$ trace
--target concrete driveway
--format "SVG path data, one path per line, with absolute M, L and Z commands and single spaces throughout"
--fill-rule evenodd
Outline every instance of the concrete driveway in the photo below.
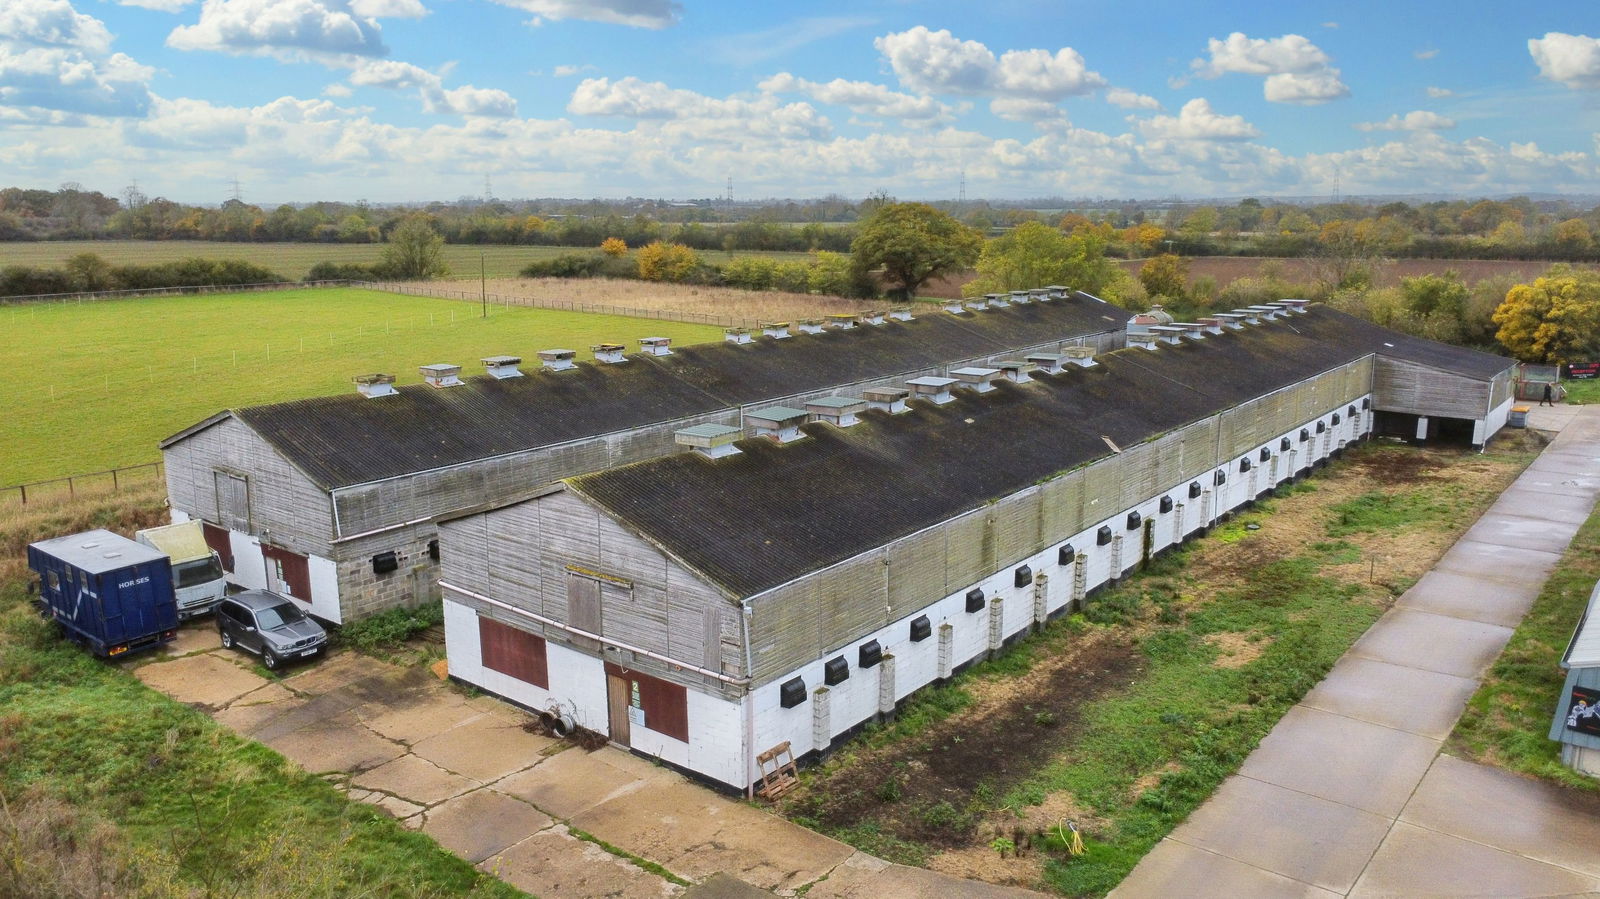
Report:
M 1232 778 L 1153 850 L 1115 891 L 1117 896 L 1547 896 L 1597 893 L 1600 884 L 1600 799 L 1439 753 L 1464 708 L 1600 495 L 1600 406 L 1537 409 L 1534 425 L 1562 432 L 1463 537 L 1340 660 L 1325 679 L 1282 719 Z
M 591 752 L 522 729 L 531 716 L 490 696 L 471 697 L 419 668 L 404 668 L 349 651 L 285 670 L 280 680 L 263 676 L 253 656 L 221 649 L 209 618 L 186 626 L 175 643 L 132 669 L 140 680 L 181 702 L 199 707 L 236 732 L 266 744 L 313 773 L 322 774 L 356 800 L 372 803 L 487 871 L 530 893 L 547 897 L 726 897 L 797 893 L 821 899 L 890 899 L 937 894 L 997 898 L 1035 895 L 888 863 L 690 781 L 667 769 L 611 747 Z M 636 863 L 648 859 L 672 874 L 665 877 Z

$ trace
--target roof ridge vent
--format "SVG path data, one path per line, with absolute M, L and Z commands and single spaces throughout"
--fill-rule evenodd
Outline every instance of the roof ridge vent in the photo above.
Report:
M 1278 301 L 1278 305 L 1285 307 L 1290 311 L 1299 314 L 1305 314 L 1308 310 L 1309 301 L 1304 299 L 1282 299 Z
M 1028 354 L 1025 358 L 1036 366 L 1036 372 L 1052 375 L 1062 372 L 1068 360 L 1068 355 L 1060 353 L 1049 353 L 1041 352 Z
M 967 309 L 974 311 L 982 311 L 987 309 L 990 304 L 990 300 L 988 296 L 983 296 L 970 299 L 965 303 Z
M 537 351 L 537 354 L 541 360 L 545 369 L 553 371 L 564 371 L 576 368 L 575 357 L 575 350 L 557 348 Z
M 1260 311 L 1250 307 L 1237 308 L 1232 311 L 1233 314 L 1241 317 L 1244 324 L 1256 325 L 1261 323 L 1262 314 Z
M 674 434 L 674 441 L 679 445 L 691 447 L 702 456 L 713 459 L 734 455 L 742 452 L 733 443 L 743 435 L 740 428 L 724 424 L 712 423 L 704 423 L 676 430 Z
M 812 417 L 812 421 L 821 421 L 840 427 L 849 427 L 859 423 L 858 415 L 866 410 L 867 404 L 864 399 L 842 396 L 827 396 L 807 401 L 805 405 L 806 410 Z
M 672 355 L 671 345 L 671 338 L 665 337 L 647 337 L 639 339 L 642 352 L 647 355 L 660 356 Z
M 1029 290 L 1013 290 L 1009 292 L 1009 302 L 1015 305 L 1027 305 L 1030 301 Z
M 762 332 L 764 336 L 770 337 L 776 339 L 786 339 L 790 337 L 790 322 L 785 321 L 781 322 L 767 322 L 762 324 Z
M 954 401 L 950 389 L 959 382 L 954 378 L 935 376 L 925 376 L 911 379 L 905 383 L 918 398 L 927 399 L 936 404 L 942 405 Z
M 353 377 L 352 381 L 356 384 L 358 392 L 363 396 L 369 398 L 397 395 L 398 391 L 394 388 L 395 375 L 384 373 L 372 373 Z
M 1248 318 L 1246 314 L 1236 311 L 1234 312 L 1221 312 L 1213 313 L 1212 318 L 1217 319 L 1224 328 L 1231 330 L 1239 330 L 1244 328 Z
M 747 344 L 753 342 L 753 338 L 746 327 L 730 327 L 724 329 L 724 341 L 736 344 Z
M 1063 354 L 1071 364 L 1083 368 L 1095 367 L 1098 363 L 1094 360 L 1098 348 L 1089 346 L 1068 346 L 1063 348 Z
M 1264 320 L 1275 320 L 1281 317 L 1285 314 L 1285 310 L 1275 305 L 1269 304 L 1256 304 L 1245 308 L 1256 313 Z
M 1006 294 L 1000 293 L 985 294 L 985 298 L 992 308 L 1004 308 L 1010 306 L 1010 297 Z
M 823 320 L 813 318 L 800 321 L 798 328 L 799 332 L 803 334 L 819 334 L 823 332 L 824 328 Z
M 885 324 L 886 318 L 886 313 L 882 310 L 869 310 L 861 313 L 861 319 L 863 323 L 876 326 Z
M 952 299 L 944 301 L 943 306 L 944 311 L 954 314 L 963 314 L 968 311 L 964 302 L 960 299 Z
M 461 386 L 464 382 L 459 377 L 461 365 L 438 363 L 418 367 L 419 371 L 428 385 L 435 388 L 445 388 Z
M 1130 330 L 1127 334 L 1126 342 L 1128 347 L 1136 347 L 1151 350 L 1157 349 L 1158 343 L 1157 337 L 1153 332 L 1136 333 Z
M 485 367 L 487 373 L 497 379 L 506 379 L 522 377 L 523 373 L 519 367 L 522 361 L 521 357 L 506 355 L 498 355 L 481 358 L 481 362 Z
M 1050 285 L 1043 288 L 1044 294 L 1040 301 L 1061 299 L 1065 299 L 1070 288 L 1062 285 Z
M 745 413 L 744 420 L 753 427 L 756 436 L 769 438 L 779 443 L 788 443 L 803 439 L 806 435 L 799 428 L 806 421 L 808 414 L 805 410 L 782 406 L 773 406 Z
M 1005 379 L 1018 383 L 1026 383 L 1032 381 L 1031 374 L 1037 367 L 1034 362 L 1023 360 L 1005 360 L 995 363 Z
M 1148 325 L 1150 333 L 1160 342 L 1170 345 L 1176 345 L 1181 343 L 1182 338 L 1187 332 L 1187 328 L 1173 324 Z
M 908 305 L 892 306 L 888 312 L 888 318 L 897 321 L 909 321 L 913 320 L 913 316 L 912 307 Z
M 826 328 L 833 330 L 848 330 L 856 328 L 861 322 L 861 315 L 857 313 L 834 313 L 826 315 Z
M 863 396 L 867 403 L 869 409 L 886 412 L 890 414 L 899 414 L 909 410 L 906 404 L 906 400 L 911 391 L 906 388 L 887 386 L 880 386 L 863 389 Z
M 1174 325 L 1184 330 L 1184 336 L 1192 340 L 1199 340 L 1204 339 L 1206 332 L 1206 327 L 1198 322 L 1175 322 Z
M 969 366 L 949 371 L 949 375 L 958 379 L 964 387 L 969 387 L 980 393 L 984 393 L 994 390 L 993 382 L 1001 373 L 1000 369 L 981 366 Z
M 1214 315 L 1199 318 L 1198 322 L 1205 332 L 1213 334 L 1219 334 L 1223 333 L 1224 327 L 1224 320 Z
M 590 347 L 597 362 L 609 364 L 626 363 L 625 345 L 604 343 Z

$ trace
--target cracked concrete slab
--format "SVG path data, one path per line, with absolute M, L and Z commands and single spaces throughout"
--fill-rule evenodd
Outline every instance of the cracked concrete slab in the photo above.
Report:
M 478 863 L 506 849 L 530 835 L 551 826 L 553 819 L 527 803 L 491 789 L 479 789 L 461 795 L 428 810 L 422 829 L 441 844 L 474 863 Z
M 452 771 L 486 782 L 491 782 L 545 760 L 543 753 L 555 743 L 552 738 L 524 731 L 519 720 L 502 716 L 482 715 L 444 732 L 415 743 L 412 748 L 414 753 Z
M 844 864 L 835 869 L 826 879 L 817 883 L 806 892 L 807 899 L 919 899 L 948 896 L 964 899 L 1038 899 L 1042 894 L 1023 889 L 960 879 L 925 869 L 892 864 L 876 860 L 878 865 Z M 1189 891 L 1166 895 L 1193 895 Z
M 694 880 L 725 871 L 748 883 L 770 890 L 791 890 L 822 877 L 852 856 L 853 848 L 746 805 L 731 802 L 696 785 L 680 780 L 654 783 L 651 787 L 601 804 L 571 818 L 572 825 L 639 856 L 660 860 L 668 869 Z M 772 851 L 781 844 L 782 852 Z
M 1302 705 L 1291 708 L 1239 769 L 1240 775 L 1391 818 L 1397 815 L 1428 768 L 1439 747 L 1439 741 Z
M 268 683 L 267 679 L 215 654 L 208 653 L 145 664 L 134 670 L 135 676 L 149 686 L 183 703 L 192 703 L 218 708 Z
M 436 692 L 431 694 L 421 694 L 413 701 L 402 704 L 380 703 L 368 703 L 358 708 L 358 714 L 365 725 L 386 738 L 409 744 L 414 744 L 483 715 L 454 694 Z
M 1430 612 L 1507 627 L 1516 627 L 1537 596 L 1540 586 L 1539 581 L 1526 579 L 1516 582 L 1483 579 L 1477 576 L 1434 570 L 1428 572 L 1395 603 L 1398 607 Z
M 557 825 L 537 833 L 479 864 L 478 868 L 494 875 L 516 887 L 537 896 L 564 897 L 591 897 L 609 899 L 662 899 L 682 895 L 684 888 L 615 855 L 592 843 L 574 838 L 564 825 Z
M 1326 890 L 1211 852 L 1168 839 L 1164 841 L 1116 889 L 1112 895 L 1123 897 L 1183 897 L 1187 899 L 1238 899 L 1242 897 L 1262 897 L 1266 899 L 1334 899 L 1342 894 Z M 823 895 L 814 890 L 807 897 Z
M 407 754 L 357 775 L 351 782 L 357 786 L 394 795 L 423 806 L 431 806 L 479 786 L 478 782 L 442 768 L 422 758 Z
M 1381 618 L 1348 651 L 1353 654 L 1402 666 L 1477 679 L 1498 654 L 1510 637 L 1511 629 L 1422 611 L 1393 608 Z
M 498 781 L 494 788 L 525 800 L 557 817 L 570 819 L 599 804 L 636 791 L 648 784 L 679 778 L 667 769 L 651 768 L 648 777 L 636 770 L 614 764 L 619 752 L 603 750 L 588 752 L 578 748 L 570 748 L 549 757 L 536 766 Z
M 358 772 L 379 766 L 405 754 L 405 747 L 380 737 L 349 719 L 342 721 L 336 719 L 313 726 L 304 727 L 261 741 L 311 772 Z

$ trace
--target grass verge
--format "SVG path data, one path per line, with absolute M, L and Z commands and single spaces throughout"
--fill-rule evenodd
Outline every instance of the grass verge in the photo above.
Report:
M 1584 522 L 1533 604 L 1476 691 L 1448 741 L 1449 751 L 1466 758 L 1592 792 L 1600 792 L 1600 782 L 1567 768 L 1559 759 L 1560 745 L 1547 737 L 1551 720 L 1561 696 L 1566 674 L 1560 667 L 1561 656 L 1600 575 L 1600 511 Z
M 265 746 L 237 737 L 198 711 L 150 690 L 120 667 L 94 660 L 61 639 L 29 606 L 20 548 L 31 540 L 99 525 L 125 532 L 163 517 L 159 490 L 7 515 L 0 525 L 0 896 L 194 896 L 340 897 L 435 896 L 509 897 L 523 895 L 371 807 L 353 801 Z

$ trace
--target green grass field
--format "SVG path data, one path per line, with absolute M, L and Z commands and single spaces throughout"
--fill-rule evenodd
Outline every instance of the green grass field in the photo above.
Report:
M 151 298 L 0 307 L 0 365 L 15 375 L 0 428 L 0 487 L 158 460 L 157 441 L 221 409 L 351 391 L 351 376 L 376 371 L 396 373 L 401 384 L 418 382 L 417 366 L 437 362 L 461 363 L 466 373 L 481 373 L 480 358 L 505 352 L 531 359 L 538 349 L 566 347 L 584 352 L 598 342 L 634 343 L 639 336 L 662 335 L 682 345 L 720 339 L 720 330 L 710 326 L 539 309 L 491 307 L 485 320 L 476 304 L 387 294 L 357 289 L 309 289 L 292 291 Z
M 78 253 L 95 253 L 113 264 L 142 264 L 167 262 L 196 257 L 240 260 L 267 267 L 287 279 L 300 280 L 314 264 L 325 261 L 368 264 L 378 262 L 382 251 L 381 244 L 247 243 L 200 241 L 101 241 L 19 242 L 0 243 L 0 266 L 17 265 L 57 267 Z M 469 245 L 446 244 L 444 253 L 452 278 L 477 277 L 480 272 L 480 258 L 487 277 L 514 277 L 530 262 L 565 254 L 587 252 L 586 248 L 531 246 Z M 709 262 L 722 263 L 738 256 L 756 255 L 805 260 L 807 253 L 705 251 L 701 256 Z

